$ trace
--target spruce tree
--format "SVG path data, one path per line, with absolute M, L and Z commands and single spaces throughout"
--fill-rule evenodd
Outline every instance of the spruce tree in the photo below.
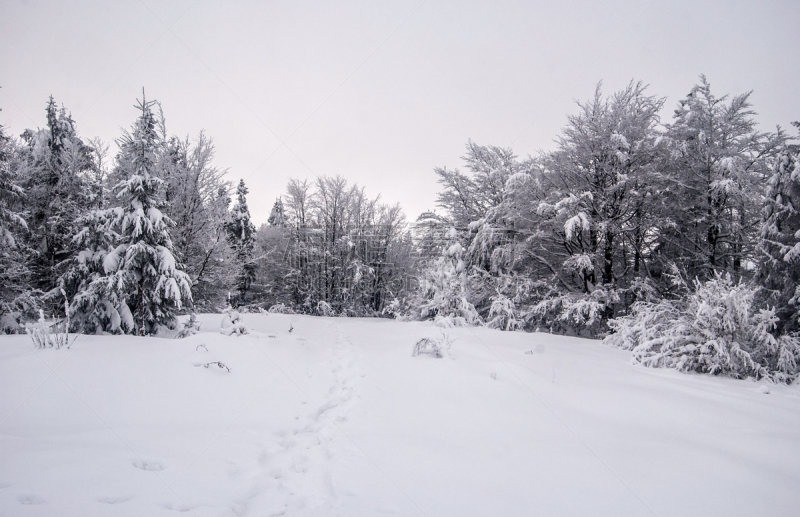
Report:
M 128 178 L 120 181 L 114 189 L 123 205 L 110 210 L 112 217 L 106 227 L 116 233 L 116 247 L 104 257 L 103 265 L 109 287 L 130 310 L 133 321 L 126 322 L 138 335 L 155 334 L 161 325 L 174 327 L 176 312 L 182 305 L 191 303 L 190 278 L 179 267 L 175 260 L 169 229 L 175 223 L 161 212 L 163 180 L 155 176 L 160 141 L 156 129 L 156 121 L 152 109 L 154 101 L 147 102 L 144 96 L 136 106 L 141 112 L 130 132 L 126 132 L 119 142 L 120 152 L 117 159 L 119 177 Z
M 271 211 L 270 215 L 268 219 L 268 225 L 275 227 L 284 228 L 288 226 L 287 220 L 284 208 L 282 201 L 279 196 L 276 200 Z
M 795 145 L 787 145 L 775 159 L 768 185 L 764 215 L 764 222 L 761 228 L 758 248 L 761 254 L 759 277 L 761 285 L 765 287 L 768 294 L 768 303 L 775 306 L 779 322 L 779 332 L 800 332 L 800 148 Z
M 51 95 L 46 109 L 47 125 L 44 129 L 25 131 L 22 136 L 27 145 L 24 150 L 22 167 L 25 180 L 23 186 L 27 193 L 26 197 L 28 234 L 28 245 L 33 251 L 29 259 L 32 287 L 48 292 L 53 289 L 74 251 L 70 238 L 77 232 L 77 220 L 91 208 L 93 199 L 97 192 L 88 179 L 95 167 L 92 148 L 83 142 L 77 134 L 74 121 L 64 107 L 58 108 Z
M 20 250 L 20 235 L 28 226 L 17 208 L 25 194 L 22 189 L 16 182 L 16 178 L 11 164 L 14 152 L 14 145 L 10 138 L 5 135 L 3 126 L 0 126 L 0 313 L 5 312 L 8 303 L 26 287 L 27 279 L 27 272 Z
M 235 286 L 239 294 L 239 303 L 243 303 L 255 277 L 256 265 L 252 258 L 255 245 L 255 227 L 251 220 L 246 198 L 248 191 L 243 179 L 239 181 L 236 193 L 236 201 L 232 209 L 229 221 L 226 226 L 229 243 L 234 252 L 237 265 L 239 269 L 235 281 Z

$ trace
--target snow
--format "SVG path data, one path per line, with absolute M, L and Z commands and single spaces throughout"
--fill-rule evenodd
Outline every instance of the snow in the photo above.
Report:
M 223 315 L 199 315 L 204 331 L 182 340 L 128 336 L 80 336 L 70 348 L 35 350 L 27 336 L 0 336 L 0 515 L 148 516 L 323 515 L 361 516 L 674 515 L 793 515 L 800 503 L 800 392 L 796 386 L 772 385 L 630 365 L 629 353 L 591 340 L 477 328 L 440 329 L 429 322 L 313 317 L 284 314 L 243 314 L 251 335 L 230 337 L 217 333 Z M 442 359 L 429 354 L 412 357 L 413 346 L 423 338 L 440 339 L 443 332 L 453 343 Z
M 572 240 L 578 232 L 575 230 L 589 230 L 591 226 L 589 220 L 584 212 L 579 212 L 579 213 L 567 220 L 564 225 L 566 240 Z

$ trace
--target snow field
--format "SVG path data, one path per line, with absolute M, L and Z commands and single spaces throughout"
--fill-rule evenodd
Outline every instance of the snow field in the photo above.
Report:
M 441 331 L 430 323 L 404 323 L 387 320 L 244 314 L 250 335 L 228 337 L 217 333 L 222 315 L 200 315 L 203 332 L 182 340 L 120 336 L 80 336 L 68 350 L 35 350 L 27 336 L 0 336 L 0 515 L 238 516 L 299 515 L 497 516 L 538 515 L 793 515 L 800 501 L 800 391 L 794 386 L 772 385 L 767 395 L 759 383 L 630 366 L 629 353 L 583 339 L 476 328 L 446 329 L 455 342 L 444 358 L 411 357 L 412 346 L 422 337 L 437 338 Z M 231 371 L 210 364 L 222 361 Z

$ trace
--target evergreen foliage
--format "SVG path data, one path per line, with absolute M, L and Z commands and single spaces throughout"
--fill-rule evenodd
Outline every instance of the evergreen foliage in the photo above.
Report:
M 282 200 L 279 197 L 275 202 L 271 211 L 270 215 L 268 219 L 268 224 L 273 227 L 284 228 L 287 226 L 287 220 Z
M 47 292 L 53 290 L 74 251 L 70 237 L 77 232 L 77 220 L 92 207 L 97 190 L 90 180 L 96 167 L 92 148 L 78 136 L 73 119 L 64 107 L 58 108 L 51 95 L 46 108 L 46 127 L 38 130 L 26 130 L 22 136 L 25 145 L 21 152 L 20 173 L 24 178 L 25 200 L 28 227 L 27 242 L 31 252 L 28 256 L 31 287 Z
M 22 201 L 26 195 L 23 188 L 17 183 L 18 179 L 13 164 L 17 150 L 11 138 L 6 135 L 3 126 L 0 126 L 0 314 L 10 311 L 13 300 L 28 287 L 28 272 L 22 251 L 24 233 L 28 228 L 22 209 Z
M 156 129 L 156 120 L 152 110 L 154 101 L 147 102 L 144 96 L 135 106 L 142 112 L 130 131 L 125 133 L 119 142 L 120 152 L 117 158 L 117 176 L 125 178 L 115 186 L 116 197 L 122 206 L 95 211 L 84 220 L 88 225 L 75 239 L 86 247 L 77 257 L 75 266 L 63 280 L 76 282 L 81 289 L 72 301 L 71 311 L 82 314 L 86 326 L 83 331 L 95 330 L 133 332 L 140 335 L 155 334 L 162 325 L 173 329 L 176 324 L 176 311 L 191 303 L 190 278 L 179 267 L 172 252 L 173 247 L 169 232 L 174 223 L 161 212 L 163 180 L 155 176 L 160 141 Z M 98 269 L 102 260 L 102 272 Z
M 243 179 L 239 181 L 236 192 L 236 201 L 231 211 L 229 220 L 226 224 L 227 235 L 228 241 L 233 251 L 238 271 L 235 278 L 235 287 L 239 294 L 239 302 L 244 303 L 247 293 L 255 279 L 256 265 L 252 258 L 255 246 L 255 234 L 256 230 L 251 220 L 246 198 L 248 191 Z
M 786 333 L 800 333 L 800 149 L 795 145 L 787 145 L 774 159 L 767 190 L 764 208 L 764 220 L 760 230 L 758 246 L 760 253 L 759 281 L 766 291 L 766 302 L 775 305 L 779 331 Z

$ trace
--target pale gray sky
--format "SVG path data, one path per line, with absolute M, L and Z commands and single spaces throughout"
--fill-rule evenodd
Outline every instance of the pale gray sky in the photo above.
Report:
M 250 209 L 257 224 L 266 220 L 275 197 L 282 194 L 288 178 L 341 174 L 389 202 L 401 202 L 410 220 L 434 204 L 437 187 L 434 166 L 459 166 L 466 141 L 512 147 L 521 157 L 550 147 L 577 100 L 587 99 L 600 79 L 609 93 L 638 78 L 649 84 L 651 92 L 667 97 L 666 117 L 703 72 L 718 95 L 755 90 L 752 99 L 764 130 L 800 119 L 800 3 L 795 0 L 706 2 L 681 0 L 523 1 L 462 2 L 441 0 L 324 2 L 90 1 L 0 0 L 0 122 L 13 134 L 44 125 L 44 108 L 50 93 L 73 113 L 81 135 L 112 141 L 135 119 L 134 102 L 145 86 L 148 97 L 161 100 L 171 133 L 195 135 L 202 128 L 216 141 L 216 165 L 229 168 L 232 182 L 244 177 L 250 188 Z

